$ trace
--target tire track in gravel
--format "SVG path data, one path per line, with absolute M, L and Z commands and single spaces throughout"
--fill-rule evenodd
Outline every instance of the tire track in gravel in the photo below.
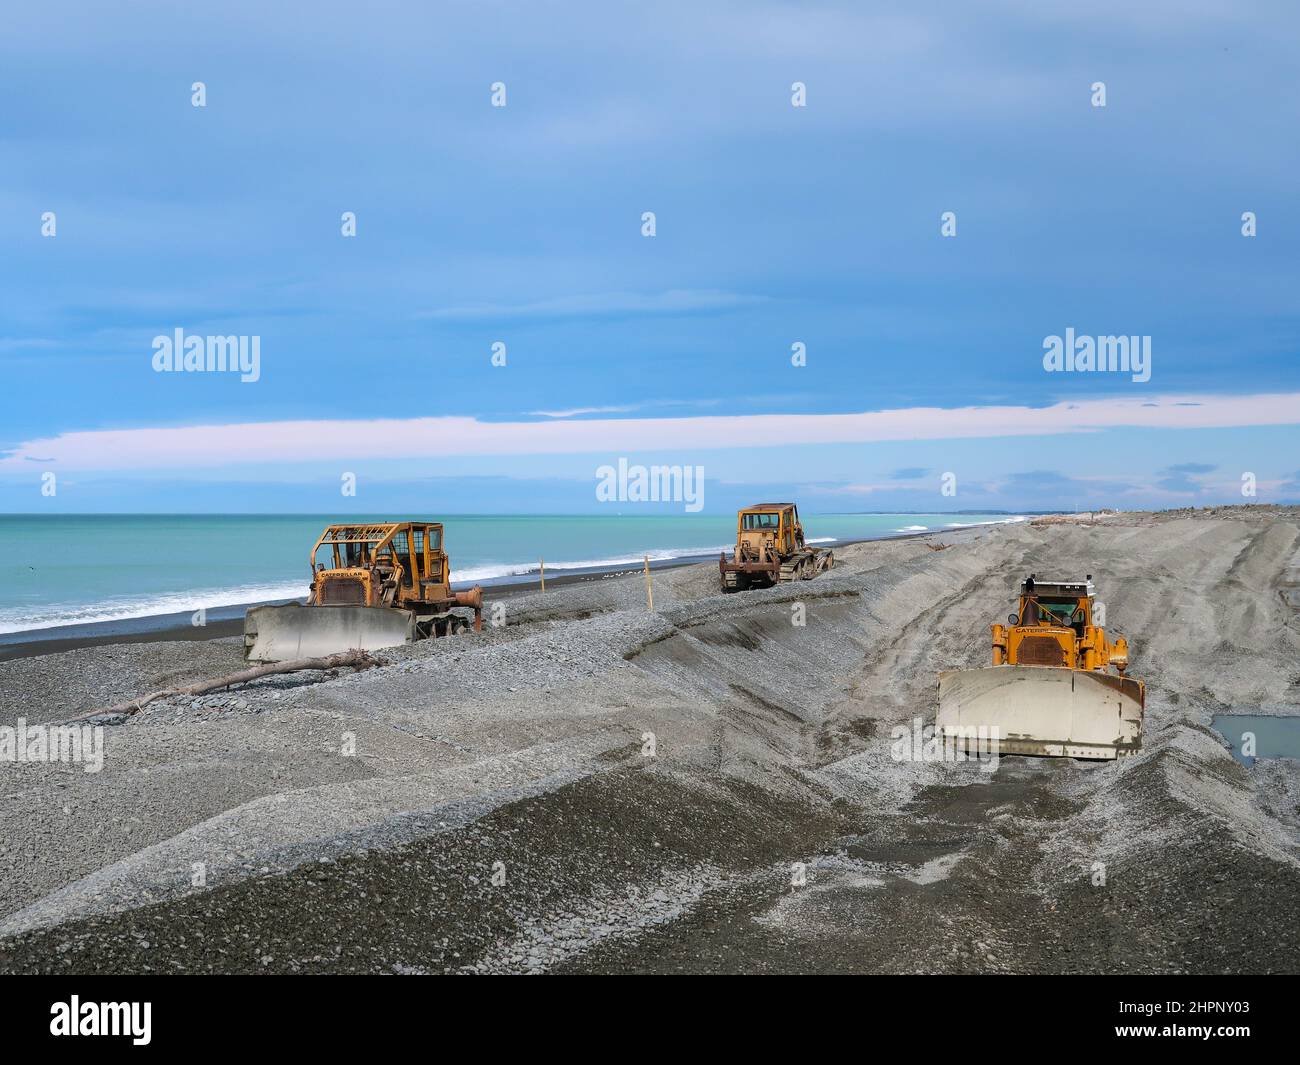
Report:
M 1209 603 L 1214 633 L 1263 631 L 1272 641 L 1246 650 L 1257 655 L 1277 653 L 1278 619 L 1242 595 L 1280 603 L 1269 591 L 1292 558 L 1294 526 L 1251 527 L 1235 522 L 1183 529 L 1153 557 L 1129 550 L 1145 530 L 1127 530 L 1117 543 L 1100 550 L 1086 529 L 1052 529 L 1043 543 L 1023 545 L 1016 569 L 1066 572 L 1059 560 L 1084 556 L 1112 599 L 1111 622 L 1121 621 L 1143 649 L 1136 673 L 1175 698 L 1161 713 L 1161 739 L 1129 763 L 1100 765 L 1032 759 L 1006 759 L 993 779 L 924 786 L 901 811 L 860 811 L 858 832 L 819 851 L 803 852 L 732 884 L 681 921 L 657 928 L 638 944 L 609 945 L 561 968 L 572 972 L 1062 972 L 1297 971 L 1300 967 L 1300 863 L 1283 861 L 1275 843 L 1252 843 L 1275 828 L 1237 804 L 1248 800 L 1252 778 L 1225 755 L 1215 739 L 1176 709 L 1180 664 L 1165 668 L 1167 650 L 1186 644 L 1188 614 Z M 873 642 L 853 691 L 838 710 L 846 716 L 868 709 L 878 718 L 920 702 L 920 681 L 934 664 L 936 630 L 986 632 L 983 605 L 1008 578 L 1005 563 L 992 564 L 912 617 L 893 639 Z M 905 864 L 878 861 L 909 851 L 919 859 L 910 878 Z M 806 886 L 792 887 L 789 872 L 798 862 L 810 870 Z M 893 593 L 907 594 L 907 579 Z

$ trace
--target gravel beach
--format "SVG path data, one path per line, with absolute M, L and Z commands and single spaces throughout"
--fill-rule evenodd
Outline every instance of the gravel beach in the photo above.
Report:
M 638 573 L 504 595 L 485 632 L 383 652 L 387 665 L 364 673 L 282 675 L 204 697 L 159 699 L 125 724 L 106 728 L 102 772 L 67 764 L 0 762 L 0 972 L 1300 972 L 1300 762 L 1268 758 L 1244 769 L 1209 723 L 1216 713 L 1300 714 L 1300 509 L 1254 506 L 1003 525 L 837 547 L 835 569 L 813 581 L 722 597 L 714 564 L 656 571 L 652 614 Z M 1028 573 L 1094 577 L 1112 631 L 1130 640 L 1133 674 L 1148 683 L 1143 752 L 1115 764 L 1005 757 L 997 767 L 895 761 L 890 730 L 934 715 L 938 670 L 987 664 L 990 623 L 1004 618 L 1019 580 Z M 241 668 L 240 637 L 110 643 L 0 662 L 0 724 L 46 722 Z

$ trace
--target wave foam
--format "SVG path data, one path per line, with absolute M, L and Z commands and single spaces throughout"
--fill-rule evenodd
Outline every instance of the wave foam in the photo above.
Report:
M 305 598 L 308 590 L 306 580 L 288 583 L 248 585 L 231 588 L 160 594 L 152 597 L 110 599 L 92 604 L 54 604 L 40 607 L 39 615 L 30 607 L 0 611 L 0 635 L 39 629 L 120 621 L 261 602 Z
M 1028 520 L 1023 516 L 1014 516 L 1006 518 L 979 522 L 961 523 L 959 522 L 947 523 L 946 528 L 966 528 L 1002 524 L 1012 524 Z

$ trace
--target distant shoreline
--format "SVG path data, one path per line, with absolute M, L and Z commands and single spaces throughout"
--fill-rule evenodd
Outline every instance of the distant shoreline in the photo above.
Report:
M 48 517 L 89 518 L 108 517 L 131 518 L 163 518 L 182 517 L 242 519 L 247 518 L 314 518 L 338 521 L 384 520 L 381 515 L 364 512 L 342 515 L 325 511 L 257 511 L 243 512 L 175 511 L 0 511 L 0 517 L 43 518 Z M 950 511 L 917 510 L 823 511 L 800 511 L 804 518 L 851 516 L 897 516 L 920 515 L 943 516 L 952 515 L 1010 517 L 1022 515 L 1032 517 L 1063 513 L 1087 513 L 1083 511 L 1034 510 L 1030 509 L 1000 510 L 975 509 Z M 449 519 L 518 517 L 533 518 L 581 518 L 602 516 L 605 512 L 552 512 L 487 511 L 483 512 L 439 512 L 437 520 Z M 641 515 L 647 517 L 677 518 L 683 516 L 679 511 L 665 511 Z M 717 512 L 699 512 L 699 517 L 729 517 L 732 511 Z

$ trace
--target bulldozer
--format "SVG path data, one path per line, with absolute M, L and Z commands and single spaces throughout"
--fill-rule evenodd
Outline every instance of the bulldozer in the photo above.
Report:
M 992 666 L 939 673 L 939 703 L 935 731 L 945 748 L 970 751 L 977 742 L 1000 754 L 1038 755 L 1082 759 L 1118 759 L 1140 751 L 1145 697 L 1145 683 L 1127 676 L 1128 646 L 1124 637 L 1109 641 L 1104 628 L 1094 623 L 1095 592 L 1091 574 L 1083 581 L 1045 581 L 1032 574 L 1020 584 L 1017 612 L 1009 616 L 1007 625 L 992 625 Z
M 432 637 L 455 635 L 467 631 L 472 621 L 463 611 L 471 610 L 475 632 L 482 629 L 482 590 L 478 585 L 464 591 L 453 591 L 449 582 L 450 562 L 444 549 L 442 523 L 403 521 L 333 524 L 324 529 L 308 556 L 312 580 L 306 603 L 253 607 L 246 612 L 244 631 L 244 659 L 253 662 L 275 662 L 328 655 L 352 649 L 377 650 Z M 327 560 L 317 558 L 324 549 Z
M 721 590 L 725 593 L 746 589 L 754 586 L 770 586 L 799 579 L 810 579 L 834 566 L 831 550 L 807 546 L 796 505 L 792 503 L 764 503 L 744 508 L 738 512 L 736 546 L 731 561 L 723 551 L 720 560 Z

